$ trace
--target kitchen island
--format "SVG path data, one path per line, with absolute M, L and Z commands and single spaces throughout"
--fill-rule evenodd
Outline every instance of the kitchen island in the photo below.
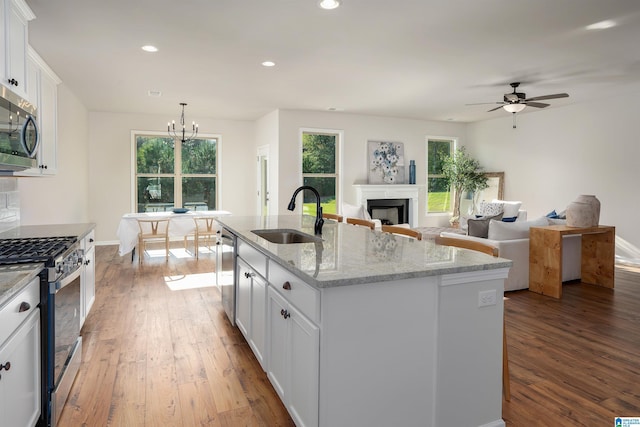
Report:
M 226 217 L 217 219 L 237 240 L 237 263 L 236 321 L 280 397 L 298 426 L 502 426 L 502 365 L 503 289 L 511 261 L 457 248 L 438 246 L 432 241 L 419 241 L 332 221 L 325 221 L 321 241 L 289 244 L 272 243 L 252 232 L 256 230 L 288 229 L 313 234 L 314 217 L 285 215 L 265 217 Z

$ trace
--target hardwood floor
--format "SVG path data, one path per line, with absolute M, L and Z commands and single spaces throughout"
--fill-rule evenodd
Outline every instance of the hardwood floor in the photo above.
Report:
M 131 262 L 131 256 L 119 257 L 116 246 L 98 246 L 96 250 L 96 300 L 82 330 L 83 342 L 83 361 L 58 426 L 127 426 L 189 426 L 294 426 L 292 421 L 240 332 L 230 325 L 222 309 L 219 293 L 215 286 L 176 290 L 170 288 L 190 287 L 194 284 L 213 284 L 214 259 L 201 251 L 198 261 L 184 253 L 182 248 L 174 248 L 169 262 L 165 264 L 163 248 L 154 259 L 145 258 L 144 263 Z
M 182 249 L 175 248 L 169 263 L 164 262 L 164 252 L 140 265 L 129 257 L 119 257 L 115 246 L 98 246 L 96 250 L 96 302 L 83 327 L 83 362 L 58 425 L 65 426 L 294 426 L 292 421 L 238 329 L 230 326 L 221 307 L 219 291 L 214 287 L 170 290 L 190 286 L 187 282 L 210 283 L 214 264 L 211 256 L 201 253 L 198 262 L 191 256 L 181 257 Z M 509 427 L 563 425 L 603 426 L 612 425 L 614 416 L 639 416 L 640 410 L 640 272 L 616 269 L 616 289 L 612 290 L 577 283 L 564 285 L 562 301 L 526 291 L 506 293 L 506 322 L 511 378 L 511 402 L 503 401 L 503 417 Z

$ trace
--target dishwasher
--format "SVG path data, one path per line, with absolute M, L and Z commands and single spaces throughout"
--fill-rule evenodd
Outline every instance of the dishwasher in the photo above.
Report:
M 217 285 L 220 290 L 223 308 L 231 323 L 235 327 L 235 294 L 236 290 L 235 275 L 236 236 L 223 226 L 219 231 L 217 243 L 216 264 L 216 275 Z

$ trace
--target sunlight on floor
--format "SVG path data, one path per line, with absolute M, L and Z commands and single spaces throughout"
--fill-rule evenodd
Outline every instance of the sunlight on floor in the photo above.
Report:
M 203 273 L 172 276 L 165 276 L 164 279 L 166 284 L 170 290 L 175 291 L 216 286 L 216 275 L 215 271 L 210 273 Z

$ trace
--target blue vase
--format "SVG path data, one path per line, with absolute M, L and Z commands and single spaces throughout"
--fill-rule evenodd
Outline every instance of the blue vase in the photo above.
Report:
M 415 162 L 414 160 L 410 160 L 409 173 L 409 184 L 415 184 L 416 182 L 416 171 Z

